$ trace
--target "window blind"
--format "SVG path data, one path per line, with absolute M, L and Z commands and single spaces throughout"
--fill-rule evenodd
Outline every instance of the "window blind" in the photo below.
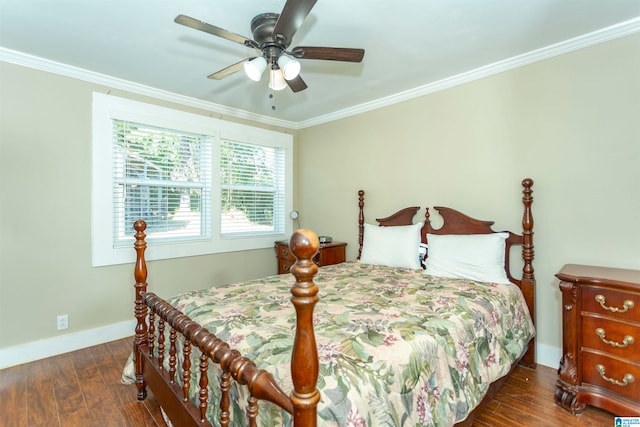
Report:
M 114 246 L 129 245 L 135 220 L 142 219 L 147 222 L 146 234 L 151 238 L 166 241 L 172 241 L 207 237 L 210 233 L 206 218 L 210 213 L 209 201 L 210 197 L 211 155 L 212 137 L 113 119 L 113 190 Z
M 285 179 L 285 154 L 283 148 L 258 145 L 228 140 L 221 141 L 220 164 L 221 216 L 221 236 L 228 236 L 284 233 Z

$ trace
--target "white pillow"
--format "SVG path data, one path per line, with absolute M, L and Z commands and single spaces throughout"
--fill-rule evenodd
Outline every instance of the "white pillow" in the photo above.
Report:
M 428 257 L 425 263 L 425 274 L 442 277 L 459 278 L 476 281 L 507 284 L 511 283 L 507 277 L 504 265 L 505 247 L 505 242 L 509 235 L 506 231 L 501 233 L 462 235 L 441 235 L 427 234 L 428 249 Z
M 380 226 L 369 224 L 364 224 L 363 246 L 361 255 L 360 262 L 366 264 L 373 264 L 394 267 L 417 269 L 421 269 L 419 258 L 419 246 L 421 239 L 420 233 L 423 223 L 418 223 L 407 226 Z

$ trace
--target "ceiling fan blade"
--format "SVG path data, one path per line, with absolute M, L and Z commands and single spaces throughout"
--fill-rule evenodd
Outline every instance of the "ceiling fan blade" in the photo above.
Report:
M 218 27 L 185 15 L 178 15 L 174 20 L 176 23 L 223 38 L 253 48 L 259 49 L 259 46 L 257 42 L 251 39 L 245 37 L 228 31 Z
M 308 87 L 302 78 L 299 75 L 293 79 L 289 80 L 285 80 L 294 93 L 299 92 L 307 88 Z
M 361 62 L 365 53 L 364 49 L 346 48 L 320 47 L 309 47 L 299 46 L 294 48 L 291 52 L 294 57 L 301 59 L 312 59 L 329 60 L 351 62 Z
M 274 27 L 273 34 L 274 39 L 285 46 L 285 48 L 289 46 L 294 35 L 300 27 L 308 14 L 315 4 L 317 0 L 287 0 L 279 17 Z
M 245 62 L 255 58 L 248 58 L 227 67 L 209 75 L 207 78 L 216 80 L 220 80 L 226 77 L 239 71 L 243 68 Z

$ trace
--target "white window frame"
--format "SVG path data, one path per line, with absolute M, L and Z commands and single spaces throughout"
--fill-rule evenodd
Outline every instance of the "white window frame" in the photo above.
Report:
M 211 237 L 195 240 L 191 238 L 176 242 L 158 243 L 149 238 L 146 259 L 153 260 L 267 248 L 273 247 L 274 241 L 284 239 L 292 234 L 292 223 L 284 218 L 284 232 L 251 236 L 220 236 L 220 215 L 221 211 L 218 156 L 221 140 L 228 139 L 261 145 L 282 148 L 285 152 L 285 196 L 284 207 L 279 214 L 284 215 L 293 209 L 293 137 L 288 134 L 240 124 L 182 111 L 100 93 L 94 93 L 92 111 L 92 266 L 103 266 L 135 262 L 134 240 L 133 235 L 135 231 L 131 228 L 131 245 L 127 247 L 115 247 L 112 227 L 114 222 L 113 175 L 113 156 L 112 119 L 121 119 L 176 130 L 208 135 L 213 139 L 210 207 L 211 211 L 207 226 L 211 228 Z

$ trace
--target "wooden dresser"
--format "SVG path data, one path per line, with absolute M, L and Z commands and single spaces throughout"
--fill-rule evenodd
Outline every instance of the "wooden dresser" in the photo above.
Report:
M 629 270 L 568 264 L 556 275 L 560 280 L 560 289 L 562 293 L 563 333 L 563 356 L 560 362 L 559 373 L 555 395 L 556 403 L 574 414 L 581 412 L 587 404 L 602 408 L 617 416 L 640 416 L 640 270 Z
M 343 242 L 334 242 L 332 243 L 321 244 L 318 252 L 314 258 L 314 262 L 320 267 L 345 262 L 346 256 L 346 249 L 347 243 Z M 289 249 L 287 241 L 275 241 L 275 250 L 277 255 L 278 269 L 278 274 L 282 274 L 289 273 L 290 268 L 295 262 L 295 258 Z

